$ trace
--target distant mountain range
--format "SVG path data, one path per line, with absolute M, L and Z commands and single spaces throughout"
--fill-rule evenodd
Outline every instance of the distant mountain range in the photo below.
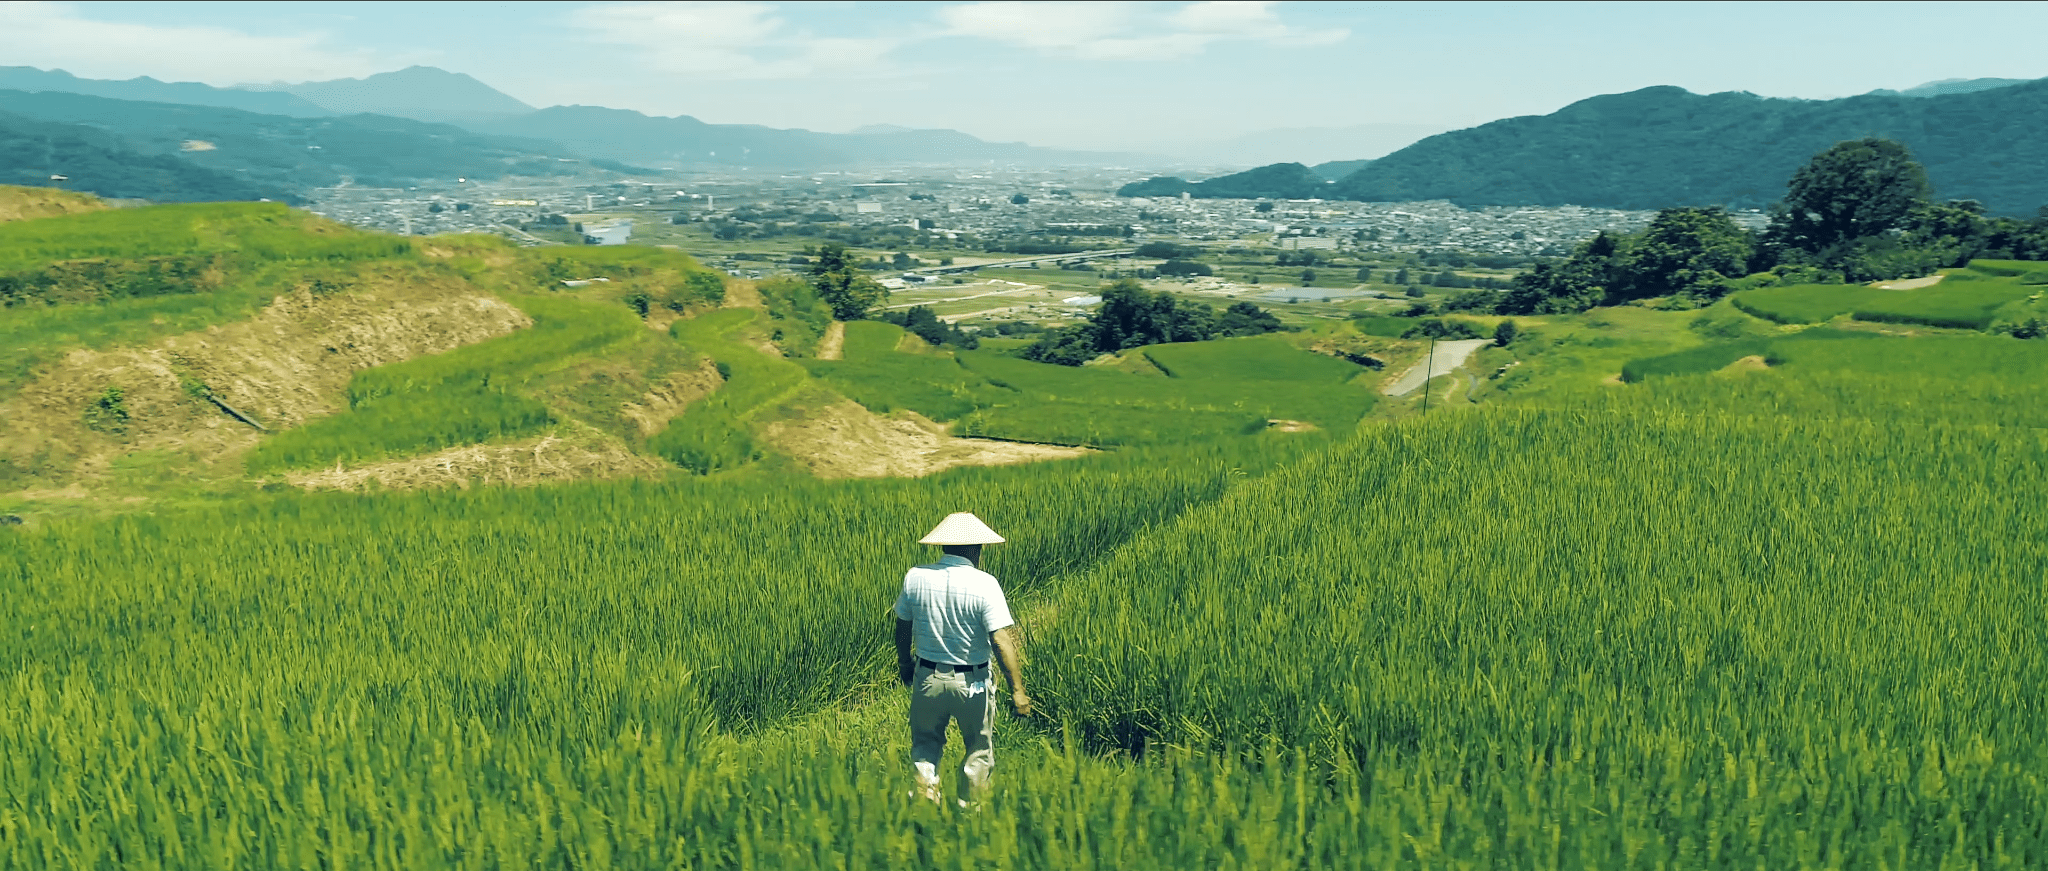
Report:
M 294 84 L 241 85 L 234 89 L 246 92 L 271 92 L 292 95 L 336 114 L 377 114 L 422 121 L 462 124 L 485 122 L 531 113 L 536 108 L 499 91 L 470 76 L 423 66 L 414 66 L 399 71 L 375 74 L 361 79 L 350 78 Z
M 421 179 L 496 178 L 508 175 L 559 175 L 590 170 L 581 159 L 565 158 L 555 144 L 481 134 L 453 126 L 377 115 L 307 118 L 254 113 L 236 109 L 113 99 L 68 93 L 0 90 L 0 136 L 13 141 L 6 166 L 24 177 L 67 175 L 65 187 L 107 195 L 162 200 L 292 198 L 309 188 L 351 180 L 364 186 L 399 186 Z M 108 175 L 106 167 L 124 162 L 140 166 L 188 166 L 201 172 L 155 176 L 157 188 L 122 174 Z
M 1669 85 L 1582 100 L 1549 115 L 1517 117 L 1433 136 L 1360 167 L 1317 194 L 1322 197 L 1374 201 L 1448 200 L 1461 205 L 1573 205 L 1633 209 L 1713 204 L 1760 208 L 1781 197 L 1791 175 L 1816 153 L 1842 140 L 1878 135 L 1899 140 L 1925 165 L 1939 197 L 1978 200 L 1998 214 L 2029 213 L 2048 200 L 2048 78 L 1927 96 L 1873 94 L 1823 101 L 1766 98 L 1746 93 L 1697 95 Z M 1298 197 L 1312 174 L 1299 164 L 1279 164 L 1201 182 L 1157 178 L 1124 187 L 1126 195 L 1153 195 L 1183 185 L 1190 196 Z M 1914 91 L 1944 87 L 1935 82 Z
M 1152 158 L 988 142 L 958 131 L 871 125 L 846 134 L 728 124 L 590 106 L 533 107 L 465 75 L 422 66 L 355 79 L 224 88 L 151 79 L 98 80 L 24 67 L 0 67 L 0 170 L 11 180 L 69 176 L 68 186 L 112 195 L 161 199 L 285 197 L 348 177 L 363 185 L 398 185 L 420 180 L 641 170 L 630 164 L 680 170 L 740 167 L 800 171 L 894 164 L 1130 165 Z M 1578 205 L 1644 209 L 1683 205 L 1763 206 L 1779 197 L 1789 176 L 1813 154 L 1840 140 L 1880 134 L 1902 140 L 1926 165 L 1940 196 L 1979 199 L 1996 212 L 2025 212 L 2048 198 L 2048 80 L 1969 79 L 1827 101 L 1771 99 L 1740 92 L 1700 96 L 1669 86 L 1586 99 L 1549 115 L 1511 118 L 1423 139 L 1377 159 L 1274 164 L 1198 182 L 1164 176 L 1124 187 L 1130 195 L 1388 200 L 1446 199 L 1465 205 Z M 1417 133 L 1403 124 L 1253 133 L 1222 143 L 1329 153 L 1349 136 L 1363 158 Z
M 626 163 L 673 169 L 744 167 L 787 170 L 846 168 L 880 164 L 1108 164 L 1137 162 L 1137 156 L 1041 148 L 1018 143 L 991 143 L 957 131 L 874 125 L 845 135 L 751 125 L 710 124 L 689 116 L 663 117 L 593 106 L 557 106 L 538 110 L 467 75 L 419 66 L 357 79 L 217 87 L 195 83 L 166 83 L 146 78 L 123 81 L 94 80 L 24 67 L 0 67 L 0 89 L 41 94 L 65 94 L 184 107 L 183 114 L 152 109 L 95 112 L 60 100 L 0 97 L 0 108 L 47 121 L 93 126 L 128 139 L 138 153 L 157 154 L 280 181 L 289 174 L 300 189 L 352 175 L 361 183 L 387 184 L 425 178 L 482 177 L 541 170 L 540 162 L 581 156 L 596 159 L 591 165 L 623 172 L 648 171 Z M 228 131 L 268 130 L 257 139 L 300 136 L 309 129 L 377 131 L 363 147 L 396 149 L 379 160 L 357 151 L 346 160 L 285 160 L 271 142 L 237 141 L 233 149 L 218 141 L 237 137 L 193 126 L 209 116 L 201 108 L 236 110 L 280 117 L 266 122 L 242 118 L 221 122 Z M 189 152 L 172 147 L 181 137 L 216 143 L 213 151 Z M 323 129 L 281 119 L 336 119 Z M 419 123 L 456 125 L 463 129 L 431 130 Z M 262 152 L 261 167 L 242 163 Z M 335 142 L 318 147 L 334 156 Z M 571 170 L 567 167 L 550 167 L 549 175 Z
M 30 92 L 59 92 L 117 99 L 227 108 L 259 113 L 300 117 L 327 117 L 338 113 L 290 93 L 262 93 L 220 88 L 198 83 L 166 83 L 146 76 L 122 81 L 83 79 L 61 70 L 46 71 L 30 67 L 0 67 L 0 89 Z
M 61 187 L 91 192 L 115 199 L 146 199 L 160 202 L 277 199 L 290 198 L 288 189 L 258 183 L 228 172 L 203 167 L 169 154 L 139 152 L 120 136 L 88 125 L 51 122 L 0 110 L 0 184 Z
M 2026 83 L 2030 79 L 1990 78 L 1962 79 L 1958 78 L 1934 81 L 1903 90 L 1876 89 L 1868 95 L 1888 96 L 1929 97 L 1968 93 Z
M 557 106 L 510 118 L 468 126 L 478 131 L 554 141 L 585 155 L 635 163 L 684 168 L 706 165 L 806 169 L 897 163 L 960 164 L 996 162 L 1040 165 L 1133 162 L 1133 156 L 1059 150 L 1014 143 L 991 143 L 954 130 L 920 130 L 883 125 L 843 134 L 743 125 L 710 124 L 689 116 L 662 117 L 626 110 L 587 106 Z

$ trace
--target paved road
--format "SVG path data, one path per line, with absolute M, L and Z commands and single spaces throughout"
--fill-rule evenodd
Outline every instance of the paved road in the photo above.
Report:
M 1477 350 L 1491 343 L 1489 339 L 1437 341 L 1434 354 L 1425 356 L 1430 358 L 1418 362 L 1382 391 L 1388 396 L 1404 396 L 1422 387 L 1426 379 L 1449 374 L 1464 363 Z

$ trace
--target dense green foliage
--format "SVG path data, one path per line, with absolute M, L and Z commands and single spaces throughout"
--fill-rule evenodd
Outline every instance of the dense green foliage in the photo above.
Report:
M 1822 152 L 1792 175 L 1784 201 L 1774 206 L 1772 242 L 1822 257 L 1826 251 L 1899 228 L 1914 211 L 1924 208 L 1932 196 L 1925 169 L 1911 157 L 1904 144 L 1872 137 L 1838 144 Z
M 1283 328 L 1277 318 L 1248 302 L 1235 302 L 1219 315 L 1213 307 L 1164 292 L 1148 291 L 1133 279 L 1121 279 L 1102 289 L 1102 301 L 1084 324 L 1047 332 L 1020 353 L 1027 360 L 1076 367 L 1100 355 L 1161 343 L 1201 341 L 1220 337 L 1258 335 Z
M 1923 162 L 1936 193 L 1945 198 L 1978 200 L 1996 214 L 2023 215 L 2048 202 L 2048 181 L 2027 169 L 2048 163 L 2048 145 L 2029 132 L 2048 122 L 2048 80 L 1977 92 L 1928 98 L 1869 96 L 1823 101 L 1763 98 L 1743 92 L 1697 95 L 1669 86 L 1588 98 L 1549 115 L 1512 118 L 1433 136 L 1377 160 L 1333 185 L 1326 197 L 1374 201 L 1450 200 L 1461 205 L 1578 205 L 1632 209 L 1717 205 L 1762 209 L 1779 198 L 1783 182 L 1816 153 L 1840 142 L 1876 134 L 1903 142 Z
M 1514 278 L 1512 290 L 1498 301 L 1496 309 L 1513 314 L 1574 313 L 1596 306 L 1669 295 L 1671 304 L 1684 307 L 1712 301 L 1733 290 L 1816 281 L 1867 281 L 1924 276 L 1938 269 L 1963 266 L 1974 258 L 2048 257 L 2048 206 L 2032 221 L 1987 217 L 1975 201 L 1929 202 L 1924 171 L 1897 141 L 1868 138 L 1839 144 L 1817 155 L 1791 178 L 1786 201 L 1774 207 L 1770 225 L 1759 239 L 1735 224 L 1720 207 L 1663 209 L 1645 230 L 1632 234 L 1597 233 L 1562 261 L 1540 262 Z M 1985 322 L 1943 320 L 1940 324 L 1982 328 Z M 1910 306 L 1905 314 L 1876 320 L 1918 319 L 1918 310 Z
M 853 266 L 844 245 L 829 243 L 821 247 L 809 270 L 809 277 L 819 296 L 830 307 L 835 318 L 845 321 L 859 320 L 888 296 L 887 290 Z
M 882 321 L 899 326 L 931 345 L 948 345 L 972 351 L 980 345 L 976 334 L 962 330 L 953 324 L 941 320 L 931 308 L 922 305 L 883 313 L 878 317 Z

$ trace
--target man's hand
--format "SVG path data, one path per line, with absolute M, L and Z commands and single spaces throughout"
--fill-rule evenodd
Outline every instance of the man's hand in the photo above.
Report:
M 899 681 L 906 687 L 910 687 L 913 683 L 915 671 L 915 663 L 910 661 L 899 662 Z
M 1020 690 L 1012 693 L 1012 705 L 1015 716 L 1026 719 L 1032 715 L 1033 707 L 1033 701 L 1029 695 Z

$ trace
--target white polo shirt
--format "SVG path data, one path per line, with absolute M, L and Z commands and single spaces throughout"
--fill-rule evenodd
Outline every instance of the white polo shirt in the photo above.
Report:
M 914 567 L 907 572 L 902 591 L 894 607 L 897 618 L 913 622 L 916 656 L 927 660 L 958 665 L 978 665 L 992 660 L 988 634 L 1014 624 L 1003 590 L 996 578 L 975 568 L 969 560 L 948 554 L 936 563 Z

